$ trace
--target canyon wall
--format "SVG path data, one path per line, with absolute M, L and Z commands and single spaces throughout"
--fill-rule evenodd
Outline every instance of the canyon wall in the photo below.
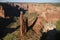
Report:
M 55 6 L 51 4 L 37 4 L 25 3 L 26 4 L 20 3 L 8 3 L 9 5 L 17 7 L 15 6 L 17 5 L 21 8 L 25 8 L 23 9 L 28 10 L 28 13 L 37 13 L 40 17 L 42 13 L 44 17 L 44 15 L 45 15 L 47 19 L 47 21 L 52 22 L 54 22 L 60 19 L 60 7 Z M 3 11 L 2 7 L 0 7 L 0 17 L 4 17 L 4 9 Z

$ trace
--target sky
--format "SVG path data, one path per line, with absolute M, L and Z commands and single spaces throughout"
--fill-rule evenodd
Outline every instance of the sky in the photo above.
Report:
M 60 4 L 60 0 L 0 0 L 0 2 L 32 2 L 43 3 L 47 2 L 48 3 L 58 3 L 59 2 Z

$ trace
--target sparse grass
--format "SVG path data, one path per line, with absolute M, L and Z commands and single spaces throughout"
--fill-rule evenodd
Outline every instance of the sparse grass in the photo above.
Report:
M 4 36 L 4 40 L 12 40 L 13 38 L 13 34 L 11 37 L 11 34 L 7 34 L 5 38 Z
M 52 3 L 52 5 L 59 7 L 60 7 L 60 3 Z
M 14 34 L 11 34 L 9 33 L 2 39 L 7 40 L 19 40 L 21 38 L 17 36 L 19 36 L 18 32 Z
M 57 20 L 56 26 L 57 28 L 55 29 L 60 30 L 60 19 L 58 22 Z

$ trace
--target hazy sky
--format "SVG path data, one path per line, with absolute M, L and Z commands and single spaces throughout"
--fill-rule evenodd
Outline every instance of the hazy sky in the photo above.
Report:
M 60 0 L 0 0 L 0 2 L 34 2 L 43 3 L 48 2 L 52 3 L 56 2 L 60 2 Z

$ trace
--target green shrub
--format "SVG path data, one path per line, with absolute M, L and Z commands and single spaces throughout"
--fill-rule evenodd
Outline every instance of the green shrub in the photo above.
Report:
M 57 21 L 56 25 L 56 29 L 59 30 L 60 30 L 60 20 L 58 21 Z

